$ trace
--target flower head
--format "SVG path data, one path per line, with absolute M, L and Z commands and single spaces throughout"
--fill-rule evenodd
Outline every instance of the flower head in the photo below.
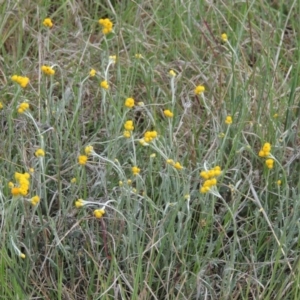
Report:
M 102 27 L 102 33 L 106 35 L 107 34 L 111 32 L 112 32 L 113 26 L 113 24 L 110 19 L 106 18 L 104 19 L 99 19 L 99 23 Z
M 183 166 L 178 162 L 177 162 L 173 165 L 175 169 L 176 168 L 178 170 L 184 169 L 183 168 Z
M 265 162 L 266 166 L 270 169 L 272 169 L 274 165 L 274 160 L 270 158 L 271 159 L 267 159 Z
M 113 55 L 109 56 L 109 62 L 113 64 L 115 64 L 117 59 L 117 56 L 116 55 Z
M 138 175 L 140 173 L 141 169 L 136 166 L 134 166 L 133 168 L 132 166 L 132 171 L 133 175 Z
M 232 124 L 232 117 L 231 116 L 227 116 L 225 120 L 225 123 L 228 125 Z
M 85 147 L 84 151 L 87 156 L 90 156 L 92 153 L 94 149 L 93 150 L 93 146 L 89 145 Z
M 3 109 L 4 106 L 2 102 L 0 102 L 0 110 Z
M 51 19 L 49 18 L 45 18 L 43 22 L 43 25 L 47 27 L 52 28 L 53 24 Z
M 76 208 L 80 208 L 84 206 L 86 204 L 84 200 L 83 199 L 79 199 L 75 201 L 75 206 Z
M 26 86 L 27 86 L 29 82 L 29 78 L 25 76 L 12 75 L 14 76 L 11 77 L 12 81 L 13 81 L 19 84 L 22 88 L 26 88 Z
M 129 108 L 135 107 L 134 106 L 135 102 L 133 98 L 127 98 L 125 101 L 125 106 Z
M 176 75 L 175 71 L 171 69 L 169 72 L 169 75 L 172 77 L 176 77 Z
M 148 143 L 150 142 L 157 137 L 157 132 L 155 131 L 146 131 L 144 134 L 144 139 L 143 137 L 144 142 Z
M 134 129 L 133 121 L 131 120 L 129 120 L 125 122 L 124 126 L 125 130 L 129 131 L 133 131 Z
M 23 113 L 27 110 L 29 109 L 29 104 L 26 102 L 22 102 L 18 107 L 18 113 L 22 114 Z
M 41 68 L 42 72 L 47 75 L 51 76 L 55 74 L 55 70 L 51 67 L 46 65 L 43 65 Z
M 224 34 L 221 34 L 221 38 L 223 42 L 226 42 L 228 39 L 228 37 L 226 33 L 222 33 Z
M 123 133 L 123 136 L 126 138 L 130 138 L 131 136 L 131 132 L 127 130 L 126 129 Z
M 85 165 L 87 163 L 88 157 L 85 155 L 79 155 L 78 157 L 78 161 L 79 165 Z
M 90 77 L 94 77 L 96 74 L 96 70 L 92 68 L 89 73 L 89 75 Z
M 205 87 L 201 85 L 198 85 L 194 90 L 195 95 L 198 95 L 204 92 L 205 91 Z
M 30 201 L 33 206 L 36 206 L 40 201 L 40 197 L 36 195 L 37 196 L 32 197 Z
M 259 152 L 258 155 L 261 157 L 268 157 L 270 155 L 271 149 L 271 144 L 269 143 L 264 143 L 263 147 L 262 148 Z
M 109 85 L 107 81 L 105 80 L 103 81 L 102 82 L 101 80 L 100 85 L 103 89 L 108 90 L 109 89 Z
M 35 152 L 35 156 L 38 157 L 44 157 L 45 155 L 45 154 L 44 150 L 40 148 L 41 149 L 37 149 Z
M 173 117 L 173 113 L 169 110 L 164 110 L 164 115 L 169 118 L 172 118 Z
M 143 58 L 142 54 L 138 53 L 136 53 L 135 56 L 135 58 L 139 59 Z
M 102 217 L 105 213 L 105 211 L 103 207 L 102 209 L 98 209 L 94 210 L 93 215 L 94 213 L 95 218 L 99 218 L 98 219 L 102 218 Z

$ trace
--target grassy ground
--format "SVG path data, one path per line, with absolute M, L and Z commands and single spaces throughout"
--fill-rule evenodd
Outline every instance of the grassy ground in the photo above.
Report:
M 293 299 L 300 298 L 299 253 L 300 202 L 299 197 L 299 133 L 300 6 L 297 0 L 226 1 L 180 0 L 122 1 L 40 1 L 2 1 L 0 8 L 0 83 L 1 87 L 0 136 L 0 227 L 0 299 Z M 113 23 L 113 31 L 104 35 L 99 18 L 109 18 Z M 13 74 L 28 77 L 30 81 L 25 89 L 12 79 Z M 153 140 L 142 146 L 140 141 L 147 131 L 152 131 Z M 51 66 L 56 74 L 47 76 L 41 70 L 42 66 Z M 208 173 L 217 180 L 206 181 L 207 171 L 220 166 L 221 171 Z M 86 146 L 92 146 L 94 151 L 87 151 L 87 163 L 79 164 L 79 155 L 84 161 Z M 124 135 L 126 121 L 132 121 L 134 129 Z M 134 106 L 130 108 L 124 105 L 127 98 L 134 98 Z M 52 28 L 43 25 L 44 18 L 52 18 Z M 195 95 L 196 86 L 205 86 L 205 91 Z M 102 81 L 107 81 L 108 89 L 99 86 Z M 166 117 L 164 110 L 169 110 L 174 116 Z M 90 75 L 91 68 L 96 71 L 95 77 Z

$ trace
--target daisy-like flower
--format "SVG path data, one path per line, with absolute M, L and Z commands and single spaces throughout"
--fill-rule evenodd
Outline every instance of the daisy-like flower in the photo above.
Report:
M 232 122 L 232 117 L 231 116 L 227 116 L 225 120 L 225 123 L 228 125 L 232 124 L 233 120 Z
M 29 104 L 26 102 L 22 102 L 18 107 L 18 113 L 22 114 L 23 113 L 27 110 L 29 109 Z
M 194 90 L 195 95 L 199 95 L 205 91 L 205 87 L 202 85 L 198 85 Z
M 132 170 L 131 168 L 133 175 L 138 175 L 140 173 L 141 169 L 136 166 L 134 166 L 133 168 L 132 166 Z
M 25 87 L 29 84 L 29 80 L 30 81 L 28 77 L 24 76 L 13 75 L 11 78 L 12 80 L 13 81 L 19 84 L 22 88 L 27 88 Z
M 228 37 L 226 33 L 222 33 L 224 34 L 221 34 L 221 40 L 224 42 L 228 41 Z
M 44 157 L 45 155 L 45 154 L 44 150 L 40 148 L 41 149 L 37 149 L 35 152 L 35 156 L 38 157 Z
M 96 74 L 96 70 L 92 68 L 89 73 L 89 75 L 90 77 L 94 77 Z
M 51 67 L 47 65 L 43 65 L 41 68 L 42 72 L 46 75 L 53 76 L 55 74 L 55 70 Z
M 127 98 L 125 101 L 125 106 L 129 108 L 135 107 L 134 106 L 135 103 L 133 98 Z
M 102 33 L 106 35 L 107 34 L 111 32 L 112 32 L 113 26 L 113 24 L 111 20 L 107 18 L 103 19 L 99 19 L 99 23 L 102 27 Z
M 108 90 L 109 89 L 109 85 L 107 81 L 105 80 L 103 81 L 102 82 L 101 80 L 100 85 L 103 89 Z
M 52 28 L 53 26 L 53 24 L 51 18 L 45 18 L 43 22 L 43 25 L 47 27 Z
M 173 117 L 173 113 L 169 110 L 164 110 L 164 115 L 169 118 L 172 118 Z
M 79 165 L 85 165 L 87 163 L 88 157 L 85 155 L 79 155 L 78 157 L 78 161 Z
M 134 129 L 133 121 L 131 120 L 129 120 L 125 122 L 124 126 L 125 130 L 129 131 L 133 131 Z
M 94 210 L 93 214 L 95 218 L 99 219 L 103 217 L 102 216 L 106 213 L 105 212 L 104 208 L 100 208 L 102 209 L 98 209 Z

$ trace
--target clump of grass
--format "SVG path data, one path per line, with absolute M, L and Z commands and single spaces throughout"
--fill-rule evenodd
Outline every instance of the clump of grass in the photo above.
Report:
M 0 198 L 1 218 L 0 293 L 6 299 L 114 299 L 296 299 L 299 293 L 298 270 L 299 187 L 298 164 L 298 101 L 299 43 L 295 37 L 299 26 L 293 18 L 293 12 L 300 9 L 298 1 L 290 1 L 290 10 L 286 10 L 286 1 L 277 1 L 277 6 L 261 2 L 228 4 L 220 3 L 172 1 L 128 2 L 97 4 L 83 0 L 75 2 L 45 2 L 38 8 L 29 2 L 24 7 L 10 2 L 3 4 L 0 11 L 2 97 L 0 101 L 1 138 L 0 151 L 1 165 Z

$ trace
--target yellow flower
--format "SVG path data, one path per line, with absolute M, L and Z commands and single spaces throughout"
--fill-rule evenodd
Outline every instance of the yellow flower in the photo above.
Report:
M 271 148 L 271 144 L 269 143 L 265 143 L 260 151 L 259 151 L 258 155 L 261 157 L 266 157 L 270 155 Z
M 179 170 L 183 169 L 183 168 L 179 162 L 176 162 L 174 165 L 175 168 Z
M 36 195 L 37 196 L 32 197 L 30 201 L 33 206 L 37 205 L 39 203 L 40 199 L 40 197 Z
M 29 168 L 29 172 L 33 174 L 34 172 L 34 168 Z
M 132 167 L 132 171 L 133 175 L 138 175 L 140 172 L 141 171 L 140 168 L 137 167 L 137 166 L 133 166 L 135 167 Z
M 174 166 L 175 163 L 174 160 L 170 159 L 168 159 L 166 160 L 167 164 L 169 164 L 173 166 Z
M 123 136 L 126 138 L 130 138 L 131 136 L 131 132 L 127 130 L 126 129 L 123 133 Z
M 2 102 L 0 102 L 0 110 L 4 108 L 2 107 L 4 107 Z
M 135 58 L 139 59 L 143 58 L 142 54 L 138 53 L 136 55 L 135 53 Z
M 84 151 L 87 156 L 91 155 L 91 154 L 93 151 L 93 146 L 89 145 L 85 147 Z
M 85 165 L 87 163 L 88 157 L 85 155 L 79 155 L 78 158 L 78 163 L 81 165 Z
M 198 95 L 204 92 L 205 91 L 205 87 L 201 85 L 198 85 L 194 90 L 195 95 Z
M 282 181 L 280 180 L 279 181 L 278 179 L 277 184 L 279 187 L 282 183 Z
M 110 56 L 109 57 L 109 61 L 114 64 L 115 64 L 117 59 L 116 55 L 112 55 Z
M 173 113 L 169 110 L 164 110 L 164 115 L 169 118 L 172 118 L 173 117 Z
M 43 25 L 47 27 L 52 28 L 53 24 L 51 19 L 49 18 L 45 18 L 43 22 Z
M 171 77 L 175 77 L 176 75 L 175 71 L 171 69 L 169 72 L 169 74 Z
M 144 136 L 143 140 L 147 143 L 151 142 L 151 141 L 157 137 L 157 132 L 155 131 L 148 131 L 144 133 Z
M 222 41 L 226 42 L 228 39 L 228 37 L 226 33 L 223 33 L 221 36 Z
M 268 159 L 265 161 L 266 165 L 269 169 L 272 169 L 274 164 L 274 160 L 270 158 L 271 159 Z
M 132 184 L 132 180 L 130 179 L 128 179 L 127 182 L 128 185 L 131 185 Z
M 279 115 L 276 113 L 273 115 L 273 118 L 278 118 Z
M 99 23 L 102 27 L 102 33 L 106 35 L 107 34 L 111 32 L 112 32 L 113 24 L 110 20 L 111 19 L 106 18 L 104 19 L 99 19 Z
M 84 206 L 85 205 L 85 201 L 83 199 L 79 199 L 75 201 L 75 206 L 76 208 L 80 208 Z
M 228 125 L 232 124 L 232 117 L 231 116 L 227 116 L 225 120 L 225 123 Z
M 45 155 L 45 153 L 43 149 L 37 149 L 35 152 L 35 156 L 38 157 L 44 157 Z
M 150 156 L 150 158 L 155 158 L 156 157 L 156 153 L 152 153 Z
M 93 215 L 94 213 L 95 218 L 99 218 L 97 219 L 103 218 L 101 217 L 105 214 L 105 210 L 102 208 L 103 209 L 98 209 L 94 210 Z
M 8 186 L 11 190 L 14 186 L 13 182 L 9 182 L 8 185 Z
M 108 90 L 109 89 L 109 85 L 107 81 L 105 80 L 103 81 L 101 81 L 100 85 L 103 89 Z
M 43 65 L 41 68 L 42 72 L 47 75 L 51 76 L 55 74 L 55 70 L 51 67 L 46 65 Z
M 18 107 L 18 113 L 22 114 L 23 113 L 28 109 L 29 109 L 29 104 L 26 102 L 22 102 Z
M 74 184 L 78 181 L 77 180 L 75 177 L 71 179 L 71 183 Z
M 121 181 L 119 181 L 119 186 L 122 187 L 123 186 L 123 182 Z
M 90 77 L 94 77 L 96 74 L 96 70 L 92 68 L 89 73 Z
M 133 121 L 131 120 L 129 120 L 125 122 L 124 126 L 125 130 L 129 131 L 133 131 L 134 129 Z
M 26 86 L 27 86 L 29 82 L 29 78 L 27 77 L 15 75 L 14 75 L 11 77 L 12 81 L 13 81 L 19 84 L 22 88 L 26 88 Z
M 18 196 L 22 193 L 20 193 L 20 188 L 18 187 L 12 187 L 11 190 L 11 194 L 14 196 Z
M 125 101 L 125 106 L 129 108 L 132 108 L 134 106 L 134 102 L 135 103 L 133 98 L 127 98 Z
M 25 254 L 21 252 L 19 255 L 23 260 L 24 258 L 25 260 L 26 256 Z

